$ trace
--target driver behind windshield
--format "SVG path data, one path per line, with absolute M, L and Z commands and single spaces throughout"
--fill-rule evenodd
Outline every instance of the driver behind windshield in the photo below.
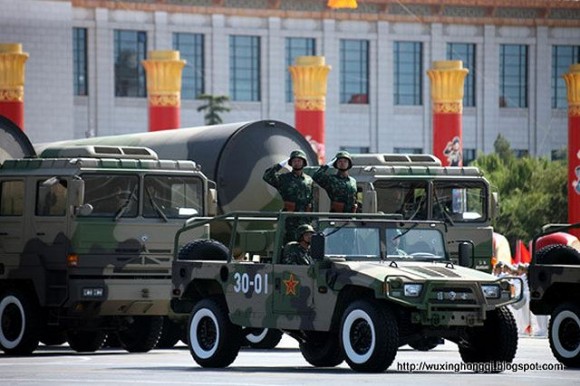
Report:
M 401 241 L 402 233 L 399 229 L 388 229 L 386 234 L 387 236 L 387 255 L 407 256 L 407 254 L 404 250 L 400 249 L 399 246 Z

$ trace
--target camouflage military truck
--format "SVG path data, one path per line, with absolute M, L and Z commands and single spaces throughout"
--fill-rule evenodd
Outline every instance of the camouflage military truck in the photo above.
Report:
M 402 219 L 443 221 L 448 224 L 447 240 L 452 260 L 458 263 L 457 245 L 464 240 L 470 240 L 474 245 L 473 259 L 466 263 L 468 267 L 491 273 L 492 244 L 493 230 L 491 223 L 497 209 L 497 195 L 491 191 L 489 183 L 477 167 L 443 167 L 439 159 L 430 154 L 352 154 L 352 167 L 349 174 L 356 179 L 362 211 L 368 213 L 398 214 Z M 319 211 L 328 211 L 330 203 L 324 190 L 318 189 L 316 193 Z M 308 168 L 306 172 L 311 175 L 316 168 Z M 329 172 L 336 172 L 331 168 Z
M 426 221 L 393 220 L 382 214 L 279 213 L 237 212 L 212 218 L 188 220 L 187 225 L 176 234 L 175 249 L 185 240 L 193 240 L 180 249 L 173 263 L 172 277 L 173 285 L 171 306 L 173 313 L 186 327 L 190 352 L 194 360 L 203 367 L 226 367 L 234 361 L 240 349 L 240 337 L 246 329 L 274 328 L 282 330 L 297 340 L 304 359 L 317 368 L 336 366 L 345 360 L 353 370 L 363 372 L 382 372 L 391 365 L 400 346 L 430 337 L 447 339 L 457 343 L 461 357 L 477 371 L 502 371 L 501 364 L 513 361 L 517 348 L 517 331 L 514 319 L 506 305 L 516 301 L 510 280 L 454 264 L 450 259 L 445 238 L 448 227 L 443 222 Z M 281 265 L 285 218 L 309 215 L 317 232 L 312 238 L 312 265 Z M 223 222 L 231 225 L 231 236 L 214 239 L 212 229 Z M 463 242 L 458 245 L 460 260 L 471 259 L 473 243 Z M 209 239 L 195 239 L 191 232 L 209 226 Z M 398 239 L 396 250 L 390 248 L 389 239 Z
M 107 334 L 116 334 L 123 348 L 131 352 L 145 352 L 154 347 L 159 338 L 164 316 L 168 315 L 171 289 L 170 277 L 174 235 L 188 217 L 197 215 L 210 216 L 216 209 L 215 187 L 192 161 L 161 161 L 152 150 L 138 147 L 83 146 L 58 149 L 46 149 L 39 157 L 5 160 L 0 169 L 0 348 L 9 355 L 28 355 L 36 349 L 40 341 L 47 344 L 68 342 L 75 351 L 95 351 L 101 347 Z M 208 230 L 197 228 L 199 238 Z
M 551 315 L 549 326 L 549 339 L 551 351 L 557 360 L 568 367 L 580 368 L 580 252 L 572 247 L 561 244 L 553 244 L 538 248 L 539 240 L 559 232 L 566 232 L 573 228 L 580 229 L 580 223 L 572 225 L 548 225 L 544 227 L 544 231 L 535 237 L 532 246 L 533 257 L 528 272 L 528 276 L 530 291 L 530 310 L 537 315 Z

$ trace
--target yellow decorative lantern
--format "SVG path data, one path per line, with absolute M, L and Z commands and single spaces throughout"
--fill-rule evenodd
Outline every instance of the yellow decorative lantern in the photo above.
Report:
M 357 8 L 357 1 L 355 0 L 328 0 L 327 6 L 330 8 Z

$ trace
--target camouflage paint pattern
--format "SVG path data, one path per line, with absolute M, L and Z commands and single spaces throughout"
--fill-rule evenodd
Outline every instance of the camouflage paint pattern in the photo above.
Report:
M 27 287 L 35 293 L 41 307 L 52 308 L 60 315 L 65 315 L 88 322 L 91 317 L 133 315 L 167 315 L 169 308 L 170 277 L 174 235 L 183 224 L 185 218 L 170 218 L 166 221 L 159 216 L 144 217 L 141 211 L 146 197 L 141 186 L 144 177 L 151 175 L 193 178 L 200 183 L 200 189 L 207 193 L 209 187 L 207 179 L 192 161 L 168 161 L 152 159 L 114 158 L 49 158 L 8 160 L 0 168 L 0 184 L 22 180 L 22 193 L 15 196 L 12 205 L 6 206 L 10 195 L 4 189 L 2 220 L 0 224 L 0 287 L 22 288 Z M 129 175 L 142 182 L 136 191 L 138 210 L 133 217 L 120 216 L 117 220 L 112 216 L 84 216 L 79 214 L 78 181 L 94 175 L 120 176 L 124 179 Z M 67 190 L 63 195 L 63 213 L 58 215 L 38 215 L 40 195 L 36 197 L 38 188 L 55 177 Z M 102 288 L 103 293 L 90 296 L 82 290 Z M 208 195 L 202 193 L 200 207 L 208 208 Z M 195 237 L 204 237 L 207 228 L 195 229 Z M 12 207 L 21 214 L 15 215 L 5 211 Z M 51 150 L 52 157 L 59 156 L 59 150 Z M 70 256 L 76 256 L 74 263 L 66 263 Z M 79 152 L 85 155 L 91 152 Z M 116 192 L 110 192 L 113 198 Z
M 511 292 L 512 286 L 507 279 L 499 279 L 489 274 L 452 264 L 446 251 L 439 262 L 399 258 L 384 258 L 386 239 L 381 239 L 381 255 L 364 257 L 364 262 L 329 256 L 310 265 L 292 265 L 280 264 L 282 246 L 281 242 L 285 218 L 294 215 L 283 213 L 231 213 L 229 221 L 263 221 L 275 223 L 275 235 L 271 238 L 272 242 L 255 251 L 243 260 L 211 261 L 201 259 L 196 261 L 175 260 L 173 264 L 173 310 L 178 314 L 188 314 L 197 300 L 210 296 L 222 296 L 228 305 L 230 318 L 233 323 L 247 327 L 308 331 L 329 331 L 335 327 L 349 301 L 365 297 L 375 299 L 400 311 L 415 327 L 441 331 L 448 335 L 456 333 L 455 327 L 482 326 L 487 312 L 516 301 Z M 435 222 L 399 221 L 388 220 L 378 214 L 333 214 L 309 213 L 317 226 L 352 226 L 385 229 L 400 226 L 404 233 L 406 229 L 436 231 L 442 240 L 446 229 L 444 224 Z M 404 283 L 423 285 L 423 289 L 418 297 L 406 297 L 402 291 Z M 497 286 L 498 298 L 485 297 L 482 285 Z M 190 222 L 183 230 L 209 223 L 211 228 L 212 219 Z M 229 245 L 233 251 L 237 245 Z M 244 233 L 243 225 L 238 232 Z M 176 236 L 177 241 L 180 237 L 180 231 Z

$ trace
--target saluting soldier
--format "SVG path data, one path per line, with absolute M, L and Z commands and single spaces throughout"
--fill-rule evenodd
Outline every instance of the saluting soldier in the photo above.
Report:
M 323 165 L 315 172 L 312 178 L 319 185 L 325 189 L 331 201 L 331 212 L 336 212 L 353 213 L 357 211 L 357 202 L 356 198 L 357 188 L 356 181 L 353 177 L 349 176 L 349 170 L 352 166 L 352 159 L 349 153 L 345 151 L 341 151 L 336 154 L 332 166 L 339 171 L 335 174 L 329 174 L 327 171 L 330 165 Z
M 283 210 L 289 212 L 308 212 L 312 211 L 313 194 L 313 179 L 302 171 L 307 164 L 306 154 L 302 150 L 293 150 L 289 158 L 269 168 L 264 172 L 263 179 L 267 183 L 277 189 L 282 197 L 284 204 Z M 300 225 L 311 220 L 308 218 L 292 217 L 287 219 L 286 226 L 286 242 L 296 240 L 296 228 Z M 281 172 L 287 163 L 292 168 L 291 172 Z

